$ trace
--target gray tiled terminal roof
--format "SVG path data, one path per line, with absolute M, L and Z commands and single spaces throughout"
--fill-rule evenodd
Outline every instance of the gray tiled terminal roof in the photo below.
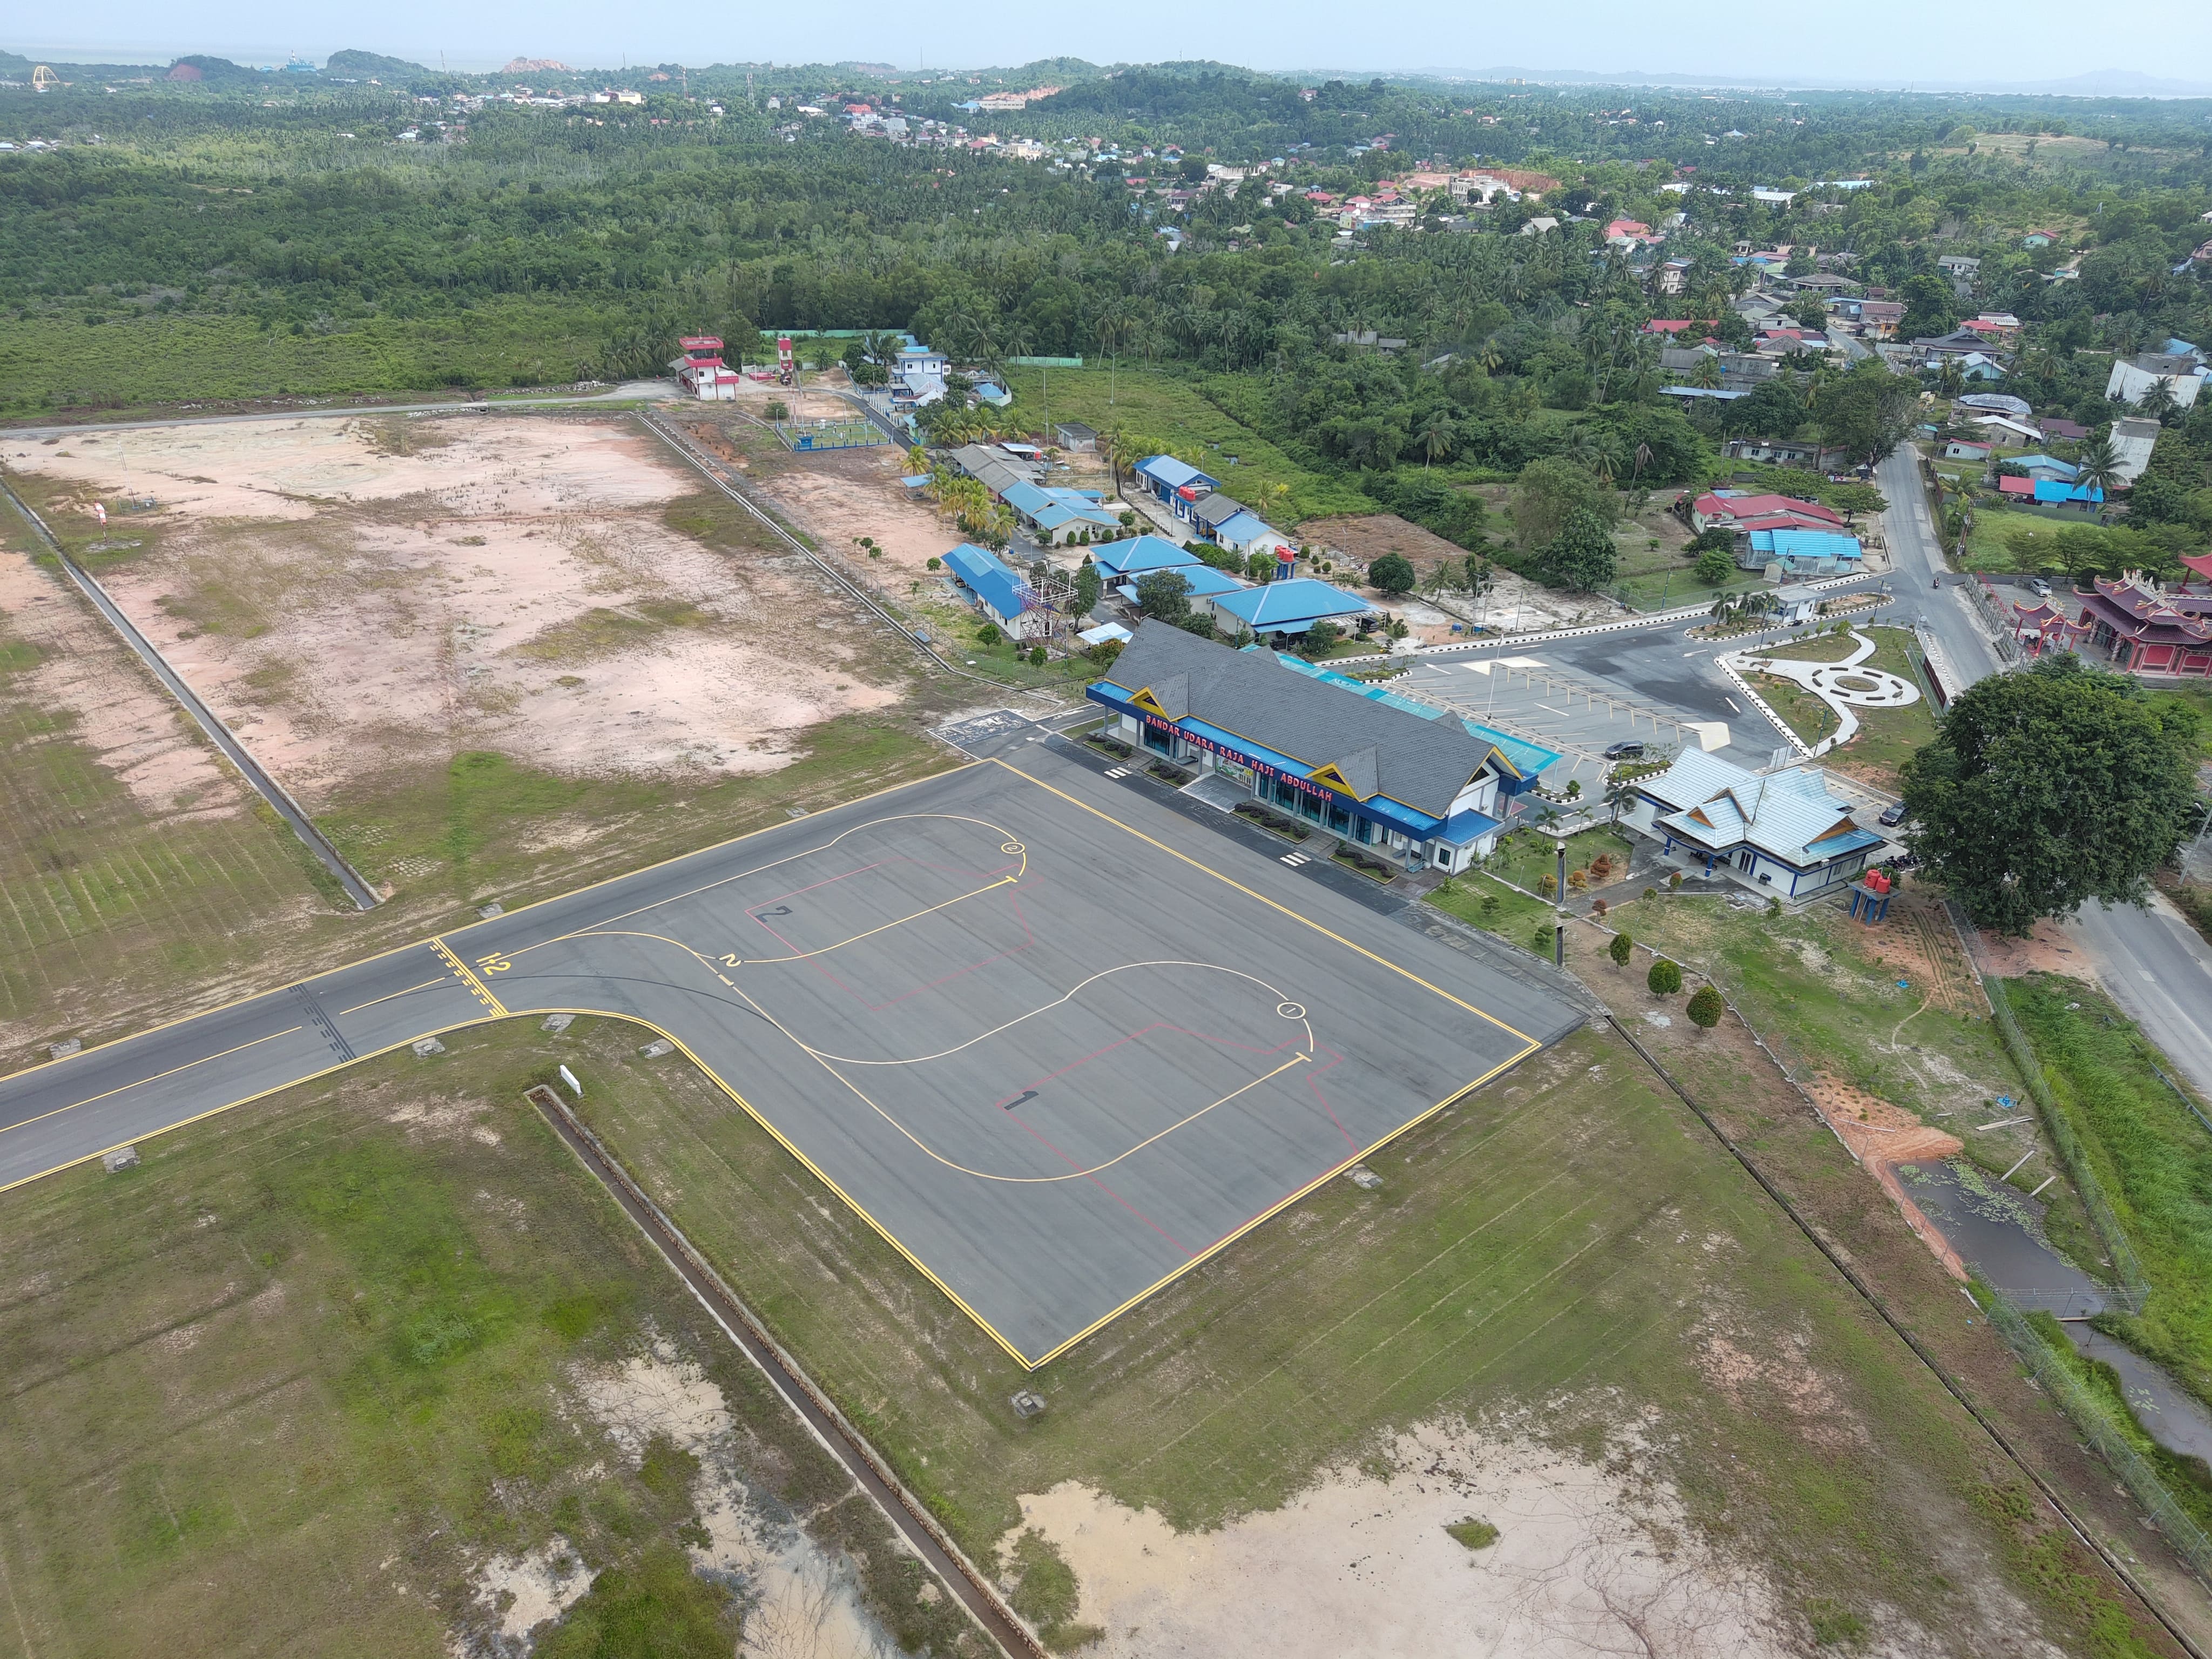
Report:
M 1163 707 L 1218 727 L 1303 763 L 1311 771 L 1333 763 L 1363 799 L 1379 793 L 1432 817 L 1446 817 L 1453 800 L 1492 753 L 1492 745 L 1452 723 L 1428 720 L 1283 669 L 1269 652 L 1242 652 L 1199 637 L 1175 626 L 1149 618 L 1141 623 L 1105 678 L 1131 694 L 1149 688 Z

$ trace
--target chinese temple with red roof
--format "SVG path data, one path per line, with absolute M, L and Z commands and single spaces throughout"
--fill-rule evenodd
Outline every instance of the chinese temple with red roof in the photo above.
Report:
M 2137 674 L 2173 674 L 2212 677 L 2212 591 L 2193 592 L 2185 585 L 2173 593 L 2161 594 L 2155 584 L 2138 572 L 2128 572 L 2121 580 L 2095 579 L 2091 591 L 2075 594 L 2083 604 L 2078 626 L 2086 628 L 2087 644 L 2108 657 L 2114 666 Z M 2202 575 L 2212 575 L 2201 568 L 2212 560 L 2202 556 L 2185 562 Z

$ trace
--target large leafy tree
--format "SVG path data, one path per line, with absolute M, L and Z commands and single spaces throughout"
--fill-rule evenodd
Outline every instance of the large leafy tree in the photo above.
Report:
M 1594 591 L 1612 580 L 1617 567 L 1617 550 L 1609 527 L 1602 518 L 1588 508 L 1578 507 L 1571 511 L 1560 530 L 1545 550 L 1540 565 L 1546 580 L 1560 587 L 1583 592 Z
M 1929 877 L 1944 884 L 1978 925 L 2024 937 L 2038 918 L 2071 915 L 2086 901 L 2140 902 L 2150 872 L 2174 851 L 2192 815 L 2193 716 L 2182 708 L 2158 709 L 2130 678 L 2082 667 L 2070 654 L 2041 659 L 2027 671 L 1984 678 L 1954 702 L 1936 741 L 1907 762 L 1903 781 L 1914 850 Z
M 1545 457 L 1528 462 L 1516 477 L 1510 507 L 1516 532 L 1523 546 L 1540 553 L 1564 529 L 1571 514 L 1579 508 L 1591 514 L 1608 526 L 1618 514 L 1618 498 L 1581 466 L 1559 457 Z
M 1162 570 L 1140 574 L 1136 584 L 1138 611 L 1141 616 L 1180 623 L 1189 613 L 1188 581 L 1178 570 Z
M 1938 337 L 1957 326 L 1959 313 L 1950 283 L 1937 275 L 1921 273 L 1907 277 L 1899 289 L 1906 308 L 1896 328 L 1899 339 Z

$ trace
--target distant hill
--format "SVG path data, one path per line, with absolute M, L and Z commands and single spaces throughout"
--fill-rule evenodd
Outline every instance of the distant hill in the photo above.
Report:
M 349 76 L 373 76 L 404 79 L 429 73 L 426 67 L 410 61 L 364 51 L 348 49 L 331 53 L 324 68 L 325 74 Z
M 215 86 L 258 85 L 269 78 L 261 72 L 223 58 L 201 54 L 192 54 L 175 59 L 167 71 L 167 79 L 178 82 L 196 82 Z

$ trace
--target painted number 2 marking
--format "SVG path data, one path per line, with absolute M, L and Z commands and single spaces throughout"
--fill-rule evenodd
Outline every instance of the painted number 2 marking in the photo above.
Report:
M 726 954 L 720 958 L 723 965 L 726 967 L 733 967 L 740 965 L 740 958 L 735 954 Z
M 510 970 L 512 965 L 511 960 L 501 953 L 494 952 L 477 959 L 476 966 L 489 973 L 501 973 Z

